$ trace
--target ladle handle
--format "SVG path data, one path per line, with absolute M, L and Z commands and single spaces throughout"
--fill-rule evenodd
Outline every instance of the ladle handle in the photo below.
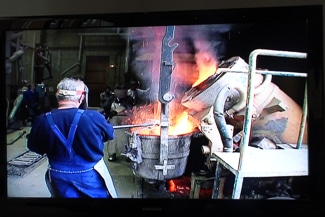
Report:
M 150 123 L 144 123 L 146 124 L 141 124 L 127 125 L 123 125 L 113 126 L 113 129 L 123 129 L 127 128 L 142 127 L 147 127 L 156 125 L 158 124 Z

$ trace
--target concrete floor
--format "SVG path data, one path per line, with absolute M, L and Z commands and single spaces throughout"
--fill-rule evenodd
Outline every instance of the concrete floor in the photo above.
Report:
M 177 191 L 172 193 L 165 189 L 165 183 L 149 183 L 143 178 L 135 175 L 133 172 L 129 161 L 127 161 L 127 157 L 120 154 L 125 152 L 125 146 L 128 142 L 128 128 L 115 129 L 115 139 L 111 140 L 106 143 L 104 160 L 111 173 L 117 192 L 119 198 L 180 198 L 189 197 L 189 188 L 185 191 L 180 190 L 181 193 Z M 17 198 L 24 198 L 28 197 L 41 198 L 46 198 L 50 197 L 50 194 L 45 183 L 44 176 L 48 163 L 46 156 L 44 161 L 31 172 L 26 177 L 7 175 L 7 185 L 8 197 Z M 21 127 L 23 126 L 17 122 L 16 126 L 10 125 L 7 130 L 7 162 L 27 151 L 26 141 L 26 136 L 29 132 L 31 128 L 29 121 L 26 127 Z M 109 120 L 112 125 L 115 126 L 123 125 L 123 120 L 128 117 L 122 115 L 118 115 Z M 117 153 L 117 160 L 113 162 L 108 161 L 108 158 L 111 153 Z M 19 128 L 19 130 L 12 130 L 12 128 Z M 23 134 L 16 142 L 15 140 L 22 134 Z
M 191 178 L 191 183 L 193 177 L 183 176 L 174 180 L 179 182 L 181 187 L 178 191 L 172 193 L 165 189 L 164 183 L 157 185 L 150 185 L 142 178 L 135 175 L 130 167 L 130 163 L 125 156 L 121 155 L 124 151 L 125 145 L 127 142 L 127 135 L 124 130 L 115 130 L 115 139 L 106 143 L 105 154 L 104 159 L 107 166 L 111 173 L 119 198 L 188 198 L 196 190 L 194 189 L 188 188 L 188 178 Z M 45 183 L 44 176 L 48 163 L 46 157 L 43 162 L 25 177 L 15 176 L 7 176 L 7 189 L 9 198 L 49 198 L 50 194 Z M 26 136 L 29 132 L 31 128 L 29 125 L 19 130 L 15 130 L 11 133 L 7 133 L 7 162 L 28 150 L 26 144 Z M 206 192 L 200 191 L 200 198 L 211 198 L 211 191 L 212 186 L 208 186 Z M 110 121 L 114 125 L 120 125 L 123 117 L 116 116 Z M 109 154 L 114 152 L 117 152 L 117 160 L 113 162 L 108 161 Z M 191 167 L 195 168 L 196 164 L 200 165 L 196 158 L 188 161 L 192 162 Z M 303 176 L 302 180 L 298 179 L 298 184 L 306 181 Z M 15 139 L 25 131 L 25 132 L 16 142 Z M 305 189 L 302 189 L 302 196 L 305 192 Z M 298 185 L 298 187 L 302 187 L 305 185 Z M 248 183 L 247 187 L 249 187 L 249 181 Z
M 44 198 L 50 197 L 50 194 L 47 188 L 45 183 L 44 176 L 48 163 L 47 158 L 37 167 L 25 177 L 17 176 L 7 176 L 7 186 L 8 196 L 14 198 L 25 198 L 27 197 Z M 141 178 L 135 176 L 130 168 L 125 156 L 120 156 L 119 152 L 117 153 L 118 157 L 116 161 L 112 162 L 107 161 L 109 148 L 106 148 L 104 158 L 106 163 L 108 167 L 111 172 L 117 191 L 119 198 L 137 198 L 141 193 L 140 182 L 141 184 Z M 12 132 L 7 134 L 7 144 L 19 136 L 22 132 L 27 131 L 24 135 L 11 145 L 7 145 L 7 161 L 8 161 L 18 156 L 28 150 L 26 144 L 26 136 L 29 132 L 31 127 L 27 126 L 20 130 L 16 130 Z

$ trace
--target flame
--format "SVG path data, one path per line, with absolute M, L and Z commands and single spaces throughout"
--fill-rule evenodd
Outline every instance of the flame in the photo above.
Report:
M 184 112 L 180 114 L 180 115 L 175 122 L 175 126 L 171 127 L 172 134 L 177 135 L 183 134 L 187 133 L 192 132 L 194 127 L 192 122 L 189 121 L 190 116 L 189 116 L 188 112 L 184 111 Z
M 196 42 L 197 53 L 195 54 L 196 64 L 196 70 L 198 73 L 193 73 L 193 68 L 189 67 L 185 68 L 185 70 L 181 70 L 180 67 L 185 65 L 179 64 L 177 70 L 174 69 L 173 76 L 173 82 L 171 85 L 171 92 L 175 92 L 176 98 L 169 103 L 169 113 L 168 111 L 169 118 L 168 135 L 171 136 L 184 135 L 195 131 L 199 125 L 199 121 L 189 114 L 186 107 L 181 104 L 181 99 L 184 94 L 179 92 L 178 90 L 182 91 L 182 83 L 184 86 L 184 80 L 191 80 L 189 87 L 193 81 L 192 87 L 196 86 L 216 72 L 218 65 L 218 61 L 211 51 L 211 46 L 203 41 Z M 153 121 L 157 123 L 161 123 L 161 103 L 156 99 L 150 98 L 151 102 L 150 104 L 132 107 L 130 118 L 124 122 L 128 124 L 141 124 Z M 154 127 L 133 128 L 129 131 L 142 135 L 149 135 L 160 136 L 161 126 L 152 126 Z M 176 73 L 186 72 L 186 76 L 181 75 L 177 76 Z M 152 91 L 157 89 L 157 87 L 152 85 L 155 82 L 152 82 L 151 87 Z M 154 72 L 152 76 L 156 75 Z M 183 80 L 178 80 L 180 78 Z
M 191 116 L 185 111 L 185 107 L 181 106 L 181 104 L 174 102 L 176 103 L 170 103 L 170 105 L 168 135 L 172 136 L 181 135 L 187 134 L 193 132 L 198 125 L 198 121 Z M 160 121 L 160 104 L 157 102 L 151 104 L 139 107 L 134 107 L 132 112 L 133 114 L 128 122 L 130 122 L 133 124 L 148 123 L 152 122 L 159 123 Z M 160 126 L 152 126 L 154 127 L 136 128 L 132 128 L 131 131 L 143 135 L 155 135 L 160 136 Z
M 169 184 L 168 182 L 169 186 L 169 191 L 171 192 L 175 192 L 177 190 L 176 185 L 173 180 L 169 180 Z
M 198 78 L 192 85 L 192 87 L 194 87 L 201 83 L 201 82 L 205 80 L 209 77 L 214 74 L 217 69 L 218 63 L 217 65 L 217 60 L 211 55 L 207 52 L 201 52 L 197 54 L 196 55 L 197 65 L 199 72 Z

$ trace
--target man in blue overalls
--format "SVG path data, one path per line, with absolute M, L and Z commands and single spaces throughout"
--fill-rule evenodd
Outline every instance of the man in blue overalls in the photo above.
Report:
M 104 152 L 104 142 L 114 139 L 114 131 L 113 127 L 98 111 L 92 110 L 85 110 L 78 108 L 85 97 L 87 88 L 82 80 L 74 78 L 64 78 L 57 86 L 56 97 L 58 101 L 58 108 L 37 117 L 33 123 L 27 142 L 27 146 L 30 150 L 40 154 L 47 154 L 49 165 L 46 175 L 46 179 L 48 187 L 53 197 L 76 198 L 116 198 L 117 194 L 109 171 L 103 160 Z

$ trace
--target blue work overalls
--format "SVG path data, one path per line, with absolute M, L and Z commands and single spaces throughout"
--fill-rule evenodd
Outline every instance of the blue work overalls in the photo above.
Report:
M 73 168 L 69 171 L 64 171 L 49 167 L 46 173 L 45 180 L 52 197 L 71 197 L 76 198 L 85 197 L 108 198 L 109 196 L 105 183 L 100 175 L 94 168 L 90 168 L 85 170 L 79 171 L 74 171 Z M 66 138 L 58 128 L 54 121 L 52 117 L 51 112 L 45 113 L 52 130 L 56 135 L 62 143 L 67 150 L 70 159 L 74 157 L 74 151 L 72 147 L 74 136 L 81 116 L 84 110 L 78 109 L 76 114 L 70 127 L 68 138 Z

